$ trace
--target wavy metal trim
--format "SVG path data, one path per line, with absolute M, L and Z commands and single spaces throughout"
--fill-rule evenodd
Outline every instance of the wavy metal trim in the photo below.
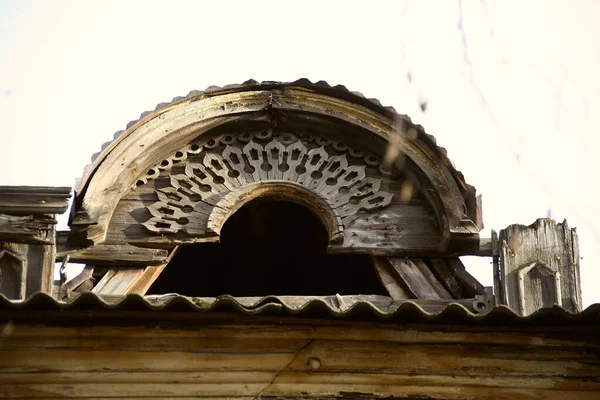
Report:
M 474 314 L 458 303 L 450 303 L 438 312 L 428 312 L 414 302 L 391 303 L 387 311 L 368 301 L 358 301 L 346 307 L 335 304 L 334 297 L 310 298 L 303 302 L 295 304 L 284 296 L 272 296 L 240 299 L 230 296 L 222 296 L 215 298 L 196 298 L 177 295 L 148 296 L 128 295 L 116 302 L 107 302 L 95 294 L 87 292 L 68 302 L 60 302 L 43 293 L 37 293 L 25 301 L 11 301 L 0 294 L 0 312 L 59 311 L 84 311 L 109 310 L 117 313 L 127 311 L 145 311 L 165 313 L 197 312 L 202 313 L 240 313 L 246 315 L 286 315 L 300 317 L 327 319 L 371 320 L 458 325 L 562 325 L 568 324 L 597 325 L 600 321 L 600 304 L 593 304 L 580 313 L 572 313 L 559 306 L 542 309 L 527 317 L 521 317 L 505 306 L 498 306 L 483 314 Z

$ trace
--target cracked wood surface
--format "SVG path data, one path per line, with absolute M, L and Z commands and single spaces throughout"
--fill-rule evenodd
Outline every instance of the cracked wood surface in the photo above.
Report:
M 0 394 L 17 398 L 71 397 L 132 398 L 270 398 L 274 397 L 301 398 L 391 398 L 411 397 L 454 400 L 468 398 L 513 399 L 596 399 L 600 390 L 600 347 L 598 327 L 540 327 L 536 330 L 515 327 L 455 328 L 413 325 L 409 327 L 368 323 L 342 323 L 302 320 L 283 325 L 277 317 L 263 319 L 263 323 L 230 323 L 227 318 L 205 321 L 202 326 L 188 329 L 126 326 L 87 326 L 57 327 L 21 324 L 0 342 Z
M 53 215 L 33 215 L 19 216 L 0 214 L 0 241 L 16 243 L 37 244 L 54 244 L 54 234 L 48 235 L 47 232 L 53 232 L 56 221 Z

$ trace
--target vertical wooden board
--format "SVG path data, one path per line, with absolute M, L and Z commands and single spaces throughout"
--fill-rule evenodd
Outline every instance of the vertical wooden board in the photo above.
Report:
M 580 311 L 580 288 L 577 284 L 577 278 L 579 274 L 579 263 L 574 260 L 574 245 L 573 234 L 566 221 L 558 224 L 552 219 L 538 219 L 532 226 L 512 225 L 501 231 L 499 237 L 501 273 L 500 279 L 507 305 L 512 309 L 523 315 L 531 314 L 541 307 L 550 307 L 557 304 L 572 312 Z
M 26 291 L 27 271 L 27 254 L 28 244 L 4 243 L 0 242 L 0 293 L 10 299 L 15 300 L 24 299 Z
M 491 234 L 492 256 L 493 273 L 494 285 L 494 296 L 495 304 L 498 305 L 502 304 L 506 305 L 507 301 L 504 295 L 504 289 L 502 281 L 502 274 L 500 260 L 499 250 L 498 235 L 496 231 L 492 229 Z
M 28 270 L 26 286 L 26 297 L 30 297 L 34 293 L 41 291 L 41 275 L 43 268 L 43 257 L 42 250 L 45 245 L 35 244 L 29 245 L 27 254 L 28 264 L 27 268 Z
M 371 257 L 373 265 L 379 279 L 390 295 L 394 300 L 404 300 L 414 298 L 410 292 L 406 287 L 406 285 L 397 272 L 391 265 L 389 260 L 384 257 L 378 257 L 374 256 Z
M 482 195 L 478 195 L 476 198 L 476 211 L 475 220 L 474 222 L 478 229 L 480 230 L 484 229 L 482 203 Z
M 580 258 L 578 236 L 577 232 L 575 228 L 571 229 L 572 236 L 573 258 L 574 271 L 573 294 L 573 299 L 575 307 L 578 311 L 582 311 L 582 293 L 581 289 L 580 266 Z
M 389 261 L 394 269 L 400 276 L 416 299 L 452 299 L 452 297 L 437 279 L 423 260 L 419 259 L 397 258 L 388 257 Z
M 51 295 L 55 258 L 55 245 L 46 245 L 34 244 L 29 246 L 28 257 L 28 271 L 26 292 L 27 298 L 37 292 L 43 292 Z

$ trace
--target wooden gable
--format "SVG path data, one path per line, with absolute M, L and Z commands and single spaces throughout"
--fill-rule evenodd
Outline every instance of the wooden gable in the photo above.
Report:
M 134 122 L 97 156 L 77 187 L 71 222 L 72 232 L 68 240 L 71 246 L 126 244 L 151 248 L 171 248 L 178 244 L 217 240 L 220 228 L 229 215 L 251 198 L 273 196 L 301 203 L 319 216 L 330 233 L 330 252 L 358 252 L 382 255 L 462 254 L 477 251 L 481 224 L 474 189 L 467 185 L 432 138 L 407 118 L 345 89 L 300 81 L 289 84 L 269 83 L 261 84 L 251 81 L 243 85 L 187 95 L 161 106 Z
M 394 292 L 394 298 L 442 300 L 465 299 L 471 308 L 485 292 L 466 271 L 456 256 L 478 252 L 481 216 L 474 188 L 468 185 L 430 135 L 404 115 L 344 88 L 302 80 L 291 83 L 254 82 L 188 94 L 143 115 L 97 154 L 77 186 L 69 233 L 60 237 L 59 255 L 95 267 L 98 283 L 92 290 L 102 294 L 146 293 L 160 274 L 165 279 L 168 262 L 187 265 L 187 279 L 199 279 L 197 268 L 214 269 L 227 254 L 211 255 L 205 250 L 176 252 L 182 246 L 221 242 L 222 231 L 235 214 L 258 201 L 285 202 L 301 206 L 318 219 L 317 231 L 291 232 L 300 228 L 291 224 L 277 235 L 301 242 L 315 236 L 322 226 L 326 232 L 326 254 L 375 256 L 367 263 L 339 258 L 326 261 L 303 257 L 308 248 L 292 247 L 288 251 L 270 246 L 289 274 L 310 271 L 298 263 L 329 271 L 333 282 L 337 273 L 348 281 L 319 293 L 313 280 L 304 293 L 331 295 L 334 289 L 375 295 Z M 266 280 L 282 269 L 276 266 L 268 267 L 264 265 L 246 266 L 252 270 L 261 269 Z M 287 294 L 285 286 L 275 285 L 266 293 L 250 292 L 257 295 Z M 351 279 L 368 282 L 373 272 L 381 283 L 357 285 Z M 287 220 L 290 215 L 269 213 L 261 217 Z M 249 226 L 268 226 L 267 221 L 253 219 Z M 160 282 L 156 284 L 164 290 L 184 291 Z M 469 276 L 467 290 L 462 290 L 461 276 Z M 202 280 L 224 280 L 214 272 Z M 394 276 L 394 289 L 382 276 Z M 177 273 L 183 276 L 185 267 L 180 266 Z M 361 268 L 371 270 L 362 277 Z M 243 257 L 232 262 L 247 263 Z M 243 252 L 239 247 L 226 251 Z M 434 261 L 449 257 L 449 261 Z

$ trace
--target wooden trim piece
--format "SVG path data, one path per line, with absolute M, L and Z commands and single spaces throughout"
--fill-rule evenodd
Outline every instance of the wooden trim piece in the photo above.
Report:
M 16 215 L 43 214 L 62 214 L 68 209 L 68 200 L 71 196 L 71 187 L 65 187 L 9 186 L 0 186 L 0 213 Z
M 461 287 L 466 293 L 466 297 L 474 297 L 478 295 L 485 295 L 486 291 L 484 286 L 468 272 L 463 264 L 459 258 L 449 258 L 445 259 L 447 266 L 451 269 L 452 273 L 456 280 L 460 283 Z
M 375 270 L 381 283 L 385 287 L 392 299 L 397 300 L 404 300 L 414 298 L 406 286 L 406 282 L 405 284 L 395 269 L 391 265 L 389 259 L 384 257 L 378 257 L 372 256 L 371 259 Z
M 145 268 L 122 268 L 120 269 L 112 269 L 108 271 L 92 291 L 92 293 L 114 295 L 121 294 L 125 294 L 127 290 L 144 272 Z
M 134 294 L 145 295 L 148 290 L 154 282 L 157 279 L 168 264 L 169 263 L 165 263 L 157 266 L 149 266 L 144 269 L 138 276 L 132 284 L 126 289 L 124 294 Z
M 0 293 L 9 299 L 14 300 L 21 300 L 25 298 L 26 294 L 27 270 L 27 258 L 28 244 L 4 243 L 0 242 Z
M 82 284 L 88 280 L 92 278 L 94 270 L 94 266 L 87 265 L 82 271 L 81 273 L 69 281 L 64 284 L 64 288 L 67 294 L 75 290 Z
M 61 235 L 58 240 L 57 249 L 57 261 L 62 261 L 67 254 L 70 256 L 70 262 L 79 263 L 92 264 L 98 266 L 128 266 L 143 267 L 153 265 L 162 265 L 165 261 L 168 255 L 168 251 L 161 249 L 142 248 L 128 244 L 106 244 L 102 243 L 93 247 L 82 249 L 69 248 L 68 244 L 64 243 L 65 237 Z
M 406 284 L 408 288 L 415 298 L 422 299 L 452 299 L 452 296 L 437 279 L 430 269 L 423 260 L 419 259 L 397 258 L 388 258 L 392 266 Z
M 484 229 L 482 203 L 482 195 L 478 195 L 476 198 L 476 210 L 475 221 L 473 221 L 477 227 L 480 231 Z
M 473 295 L 467 296 L 463 291 L 451 268 L 447 264 L 446 259 L 438 258 L 427 259 L 430 266 L 430 268 L 437 278 L 437 281 L 441 283 L 454 299 L 469 297 L 474 297 Z
M 93 292 L 102 295 L 119 295 L 134 294 L 145 295 L 147 291 L 154 282 L 160 275 L 180 248 L 176 247 L 163 262 L 162 264 L 135 268 L 116 268 L 110 269 L 92 291 Z
M 50 245 L 54 244 L 54 234 L 47 235 L 48 232 L 54 232 L 54 228 L 56 221 L 53 215 L 31 215 L 19 216 L 0 214 L 0 241 L 15 243 L 36 244 L 46 244 Z

